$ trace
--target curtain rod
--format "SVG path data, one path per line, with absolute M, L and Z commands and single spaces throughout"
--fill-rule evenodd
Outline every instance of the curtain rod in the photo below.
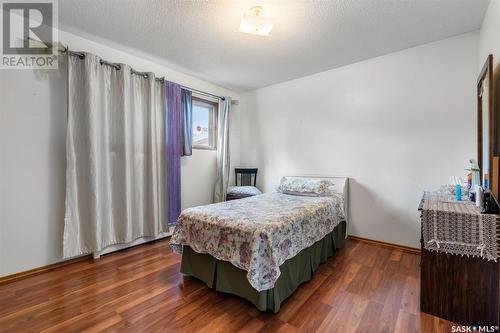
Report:
M 219 98 L 223 100 L 225 100 L 225 97 L 221 96 L 219 96 L 200 90 L 189 87 L 183 86 L 181 85 L 182 88 L 188 90 L 192 91 L 190 92 L 195 92 L 200 94 L 212 97 Z
M 220 96 L 213 94 L 200 90 L 186 86 L 182 85 L 181 84 L 181 88 L 205 95 L 222 99 L 220 100 L 225 100 L 225 96 Z M 66 53 L 72 56 L 76 56 L 81 59 L 85 59 L 85 53 L 83 52 L 71 51 L 68 46 L 59 51 L 62 53 Z M 105 65 L 113 67 L 117 70 L 121 70 L 121 65 L 116 63 L 112 63 L 101 59 L 100 61 L 101 65 Z M 145 78 L 149 77 L 147 72 L 140 72 L 135 70 L 131 67 L 131 73 L 137 75 L 142 76 Z M 155 78 L 155 80 L 161 82 L 165 82 L 165 76 L 160 78 Z

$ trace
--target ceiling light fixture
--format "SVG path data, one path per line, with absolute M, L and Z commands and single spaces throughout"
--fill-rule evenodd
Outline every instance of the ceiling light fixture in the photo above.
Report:
M 250 10 L 250 12 L 244 13 L 240 25 L 239 30 L 240 32 L 252 34 L 264 36 L 268 36 L 270 33 L 274 25 L 272 19 L 268 18 L 262 16 L 263 10 L 262 6 L 253 6 Z

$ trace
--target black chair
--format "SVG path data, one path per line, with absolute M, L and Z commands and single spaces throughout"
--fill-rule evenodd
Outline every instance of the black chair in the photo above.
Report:
M 258 168 L 235 168 L 235 186 L 229 187 L 227 192 L 226 199 L 227 201 L 232 200 L 239 199 L 260 194 L 263 193 L 256 187 L 256 183 Z
M 256 182 L 258 169 L 256 168 L 235 168 L 235 185 L 238 186 L 256 186 Z M 252 183 L 252 179 L 253 177 L 253 181 Z

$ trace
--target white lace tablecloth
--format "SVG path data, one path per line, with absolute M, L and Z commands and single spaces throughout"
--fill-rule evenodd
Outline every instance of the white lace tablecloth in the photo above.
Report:
M 478 208 L 472 202 L 460 201 L 462 202 L 444 200 L 438 195 L 430 193 L 425 193 L 420 206 L 421 214 L 423 244 L 425 249 L 434 251 L 482 258 L 496 261 L 498 257 L 497 230 L 497 225 L 498 215 L 486 214 L 481 214 Z

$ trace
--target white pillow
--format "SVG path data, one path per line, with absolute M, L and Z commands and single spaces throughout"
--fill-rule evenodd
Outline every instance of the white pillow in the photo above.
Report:
M 237 195 L 252 196 L 262 194 L 262 192 L 257 188 L 253 186 L 230 186 L 227 191 L 227 194 Z
M 277 190 L 279 192 L 287 194 L 306 196 L 331 196 L 335 194 L 334 183 L 327 179 L 322 179 L 294 177 L 283 177 Z

